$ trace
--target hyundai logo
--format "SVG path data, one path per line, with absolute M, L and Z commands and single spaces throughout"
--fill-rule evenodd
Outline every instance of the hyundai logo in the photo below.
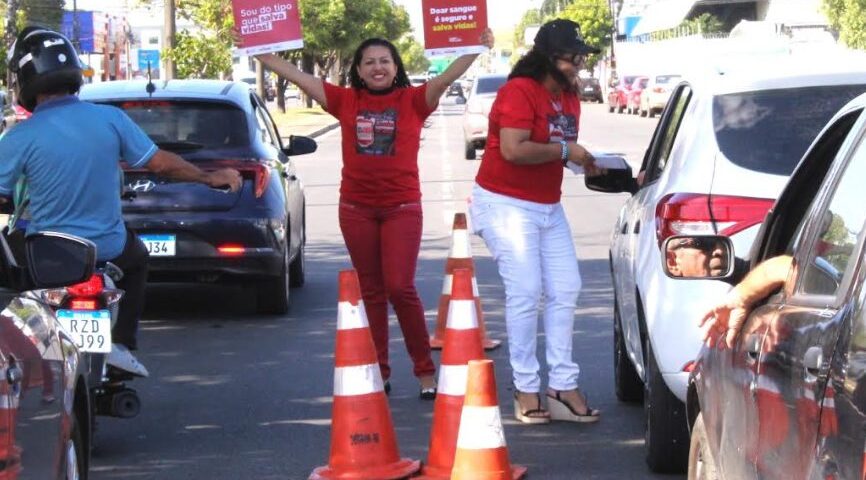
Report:
M 132 191 L 141 193 L 148 192 L 152 190 L 156 187 L 156 183 L 150 180 L 144 179 L 139 179 L 134 182 L 127 185 Z

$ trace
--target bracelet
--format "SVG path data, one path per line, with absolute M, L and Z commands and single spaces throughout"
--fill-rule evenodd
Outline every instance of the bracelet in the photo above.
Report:
M 561 140 L 560 142 L 561 148 L 561 159 L 563 163 L 563 165 L 567 164 L 568 160 L 568 156 L 569 150 L 567 142 L 565 140 Z

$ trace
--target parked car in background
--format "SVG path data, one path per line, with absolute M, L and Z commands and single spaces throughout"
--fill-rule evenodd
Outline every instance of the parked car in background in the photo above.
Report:
M 31 117 L 31 112 L 25 109 L 21 106 L 12 102 L 12 97 L 7 90 L 0 90 L 0 102 L 2 102 L 2 119 L 0 119 L 0 133 L 27 119 Z
M 631 87 L 627 93 L 627 113 L 636 115 L 639 111 L 641 99 L 649 81 L 649 77 L 637 77 L 633 82 Z
M 600 84 L 598 79 L 594 77 L 578 77 L 578 91 L 579 95 L 582 100 L 593 101 L 600 103 L 603 103 L 603 96 Z
M 678 84 L 681 79 L 681 75 L 651 75 L 649 80 L 640 98 L 639 112 L 641 116 L 652 118 L 664 108 L 674 87 Z
M 474 81 L 471 88 L 463 116 L 463 126 L 465 149 L 465 158 L 473 161 L 476 157 L 476 150 L 485 148 L 488 131 L 488 116 L 494 100 L 499 89 L 507 80 L 507 74 L 487 74 L 478 76 Z
M 286 313 L 290 304 L 290 287 L 303 286 L 305 275 L 305 200 L 303 186 L 291 157 L 315 151 L 316 145 L 312 139 L 294 136 L 285 145 L 263 101 L 243 83 L 211 80 L 177 80 L 159 83 L 151 95 L 142 81 L 120 81 L 86 85 L 79 94 L 83 100 L 116 106 L 124 110 L 160 148 L 175 152 L 204 169 L 230 167 L 240 170 L 243 180 L 242 189 L 232 193 L 193 183 L 170 182 L 144 169 L 125 169 L 125 185 L 137 195 L 133 200 L 124 203 L 123 213 L 127 223 L 147 245 L 150 253 L 149 281 L 241 282 L 255 286 L 258 310 L 264 313 Z
M 418 86 L 422 85 L 428 81 L 428 77 L 423 75 L 410 75 L 409 78 L 410 84 L 413 86 Z
M 463 86 L 460 80 L 456 80 L 451 83 L 446 91 L 446 97 L 454 96 L 463 97 L 464 93 Z
M 25 478 L 61 480 L 87 478 L 93 434 L 92 423 L 93 414 L 87 379 L 87 364 L 76 345 L 76 339 L 64 332 L 51 305 L 51 298 L 62 298 L 66 287 L 89 279 L 95 267 L 95 247 L 91 242 L 71 237 L 58 239 L 42 246 L 49 248 L 49 255 L 42 249 L 28 249 L 29 253 L 22 252 L 20 265 L 12 254 L 4 232 L 0 234 L 0 352 L 0 369 L 4 373 L 0 387 L 0 478 Z
M 264 97 L 267 102 L 273 101 L 276 97 L 276 90 L 274 86 L 271 82 L 266 79 L 264 83 Z M 257 81 L 256 77 L 244 77 L 239 80 L 248 85 L 251 91 L 255 92 L 257 87 Z
M 708 299 L 724 294 L 731 286 L 720 280 L 675 281 L 662 270 L 664 255 L 660 247 L 672 236 L 717 233 L 728 236 L 733 243 L 735 256 L 745 257 L 766 214 L 815 136 L 839 108 L 866 89 L 866 80 L 859 62 L 835 62 L 832 67 L 817 69 L 805 58 L 787 55 L 754 61 L 734 62 L 706 74 L 691 76 L 675 88 L 655 131 L 640 168 L 642 181 L 639 187 L 605 185 L 605 176 L 586 178 L 588 188 L 605 191 L 633 191 L 616 220 L 610 246 L 610 264 L 614 287 L 614 380 L 617 397 L 622 401 L 643 402 L 646 415 L 646 461 L 653 471 L 685 471 L 689 440 L 685 415 L 685 403 L 690 371 L 702 343 L 696 321 L 704 311 Z
M 844 107 L 823 130 L 801 162 L 764 223 L 753 248 L 752 265 L 781 254 L 792 255 L 795 263 L 784 285 L 751 311 L 732 349 L 704 348 L 697 360 L 688 389 L 688 418 L 692 427 L 689 479 L 863 479 L 866 438 L 866 359 L 866 258 L 863 251 L 866 240 L 866 192 L 861 183 L 866 174 L 866 94 Z M 699 240 L 719 242 L 725 238 L 695 237 Z

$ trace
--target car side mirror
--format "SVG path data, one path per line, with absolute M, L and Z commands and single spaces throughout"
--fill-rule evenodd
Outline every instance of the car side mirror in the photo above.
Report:
M 56 288 L 83 282 L 89 279 L 94 273 L 96 260 L 96 247 L 93 242 L 76 236 L 55 232 L 43 232 L 27 236 L 25 243 L 25 257 L 30 278 L 34 288 Z
M 302 136 L 289 136 L 289 146 L 283 149 L 283 151 L 286 155 L 291 156 L 303 155 L 315 152 L 317 149 L 317 143 L 313 138 Z
M 462 94 L 455 99 L 455 103 L 459 105 L 462 105 L 467 103 L 467 99 Z
M 619 193 L 626 192 L 633 194 L 637 191 L 639 187 L 633 176 L 632 169 L 625 160 L 620 157 L 610 157 L 611 161 L 607 161 L 599 155 L 596 155 L 596 165 L 605 170 L 603 174 L 591 176 L 585 176 L 584 181 L 586 187 L 590 190 L 606 193 Z
M 678 279 L 706 279 L 725 280 L 732 276 L 734 272 L 735 262 L 731 240 L 725 236 L 695 235 L 697 236 L 671 236 L 662 243 L 662 263 L 663 270 L 668 277 Z

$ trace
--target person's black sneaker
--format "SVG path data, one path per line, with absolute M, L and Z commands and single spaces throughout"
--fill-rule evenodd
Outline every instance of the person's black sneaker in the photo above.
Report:
M 435 400 L 437 392 L 437 387 L 432 387 L 430 388 L 421 388 L 419 395 L 419 398 L 423 400 Z

